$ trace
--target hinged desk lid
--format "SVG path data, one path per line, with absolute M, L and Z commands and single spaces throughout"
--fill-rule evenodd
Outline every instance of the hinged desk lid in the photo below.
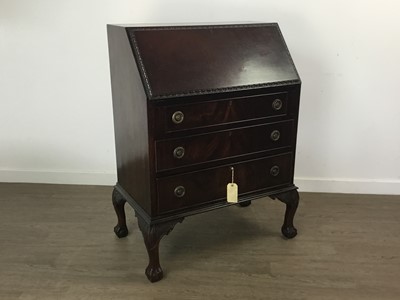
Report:
M 277 24 L 214 25 L 200 26 L 144 27 L 127 27 L 127 31 L 145 87 L 146 92 L 149 99 L 155 99 L 250 89 L 272 86 L 300 83 L 299 77 Z

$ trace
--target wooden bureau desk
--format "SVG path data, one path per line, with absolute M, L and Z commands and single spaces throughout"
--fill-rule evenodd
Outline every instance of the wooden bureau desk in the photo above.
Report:
M 108 25 L 108 33 L 118 177 L 112 200 L 119 221 L 114 230 L 118 237 L 125 237 L 128 233 L 125 218 L 124 205 L 126 201 L 134 208 L 149 256 L 149 264 L 145 272 L 149 280 L 153 282 L 161 279 L 163 275 L 159 260 L 159 243 L 162 237 L 170 232 L 176 224 L 188 216 L 233 205 L 227 202 L 227 186 L 233 179 L 238 187 L 238 205 L 249 206 L 251 200 L 268 196 L 286 203 L 286 211 L 281 231 L 286 238 L 293 238 L 297 233 L 293 221 L 299 199 L 293 180 L 300 91 L 301 82 L 277 24 L 239 24 L 234 25 L 180 26 L 145 27 Z

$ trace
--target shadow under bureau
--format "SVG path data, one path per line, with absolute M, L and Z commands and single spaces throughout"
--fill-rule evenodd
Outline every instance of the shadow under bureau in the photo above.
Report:
M 118 218 L 118 223 L 114 230 L 118 237 L 125 237 L 128 233 L 123 205 L 127 202 L 134 208 L 149 256 L 149 263 L 145 273 L 151 282 L 161 280 L 163 273 L 159 261 L 159 243 L 162 237 L 170 232 L 177 223 L 182 222 L 185 217 L 236 204 L 227 202 L 227 185 L 233 182 L 238 186 L 238 206 L 248 206 L 252 200 L 266 196 L 279 199 L 287 205 L 281 232 L 287 238 L 292 238 L 298 233 L 292 223 L 300 199 L 293 181 L 300 90 L 301 82 L 277 24 L 232 24 L 226 25 L 172 26 L 124 26 L 108 25 L 108 36 L 114 117 L 118 180 L 112 195 L 113 204 Z

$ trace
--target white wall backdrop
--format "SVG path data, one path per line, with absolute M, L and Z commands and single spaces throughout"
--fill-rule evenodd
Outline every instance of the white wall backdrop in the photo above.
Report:
M 400 3 L 395 0 L 380 1 L 376 0 L 329 1 L 227 0 L 202 1 L 198 0 L 127 0 L 67 1 L 45 0 L 0 0 L 0 181 L 94 184 L 115 184 L 116 171 L 106 29 L 106 23 L 165 23 L 245 21 L 279 22 L 303 82 L 296 168 L 296 182 L 303 191 L 315 191 L 400 194 L 400 17 Z

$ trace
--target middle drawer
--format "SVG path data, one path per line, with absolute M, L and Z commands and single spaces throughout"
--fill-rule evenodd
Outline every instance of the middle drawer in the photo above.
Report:
M 232 129 L 180 138 L 156 141 L 156 161 L 157 171 L 164 170 L 211 161 L 228 158 L 290 146 L 291 144 L 293 132 L 293 120 Z

